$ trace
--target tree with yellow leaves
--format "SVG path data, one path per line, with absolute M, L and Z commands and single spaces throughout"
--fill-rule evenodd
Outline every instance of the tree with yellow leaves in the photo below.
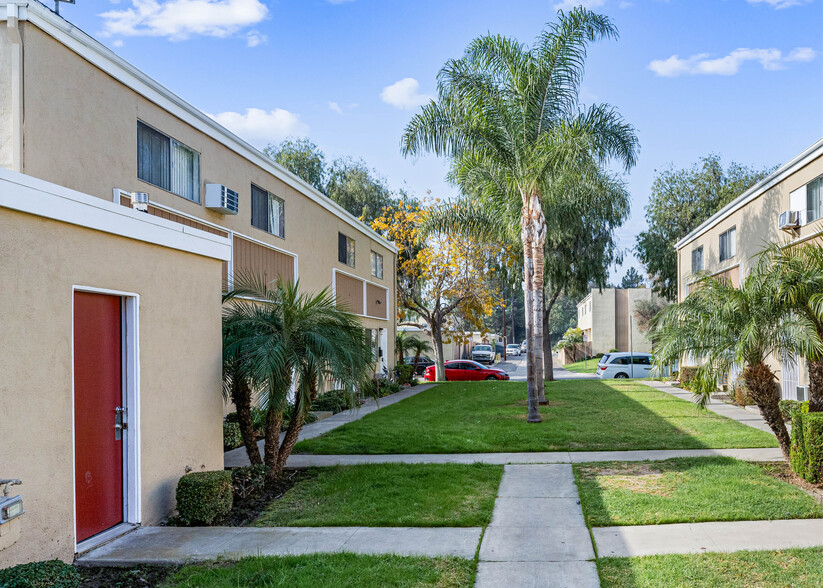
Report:
M 430 210 L 429 206 L 401 202 L 396 206 L 384 209 L 383 214 L 372 222 L 372 227 L 398 246 L 397 289 L 398 320 L 421 328 L 431 336 L 436 360 L 436 380 L 445 380 L 443 344 L 453 341 L 462 341 L 468 336 L 464 329 L 456 328 L 458 316 L 463 326 L 479 328 L 484 317 L 488 316 L 500 302 L 498 293 L 488 286 L 489 281 L 482 278 L 493 269 L 489 261 L 503 255 L 499 247 L 462 236 L 443 232 L 424 234 L 421 229 Z M 422 324 L 408 320 L 411 314 L 420 317 Z

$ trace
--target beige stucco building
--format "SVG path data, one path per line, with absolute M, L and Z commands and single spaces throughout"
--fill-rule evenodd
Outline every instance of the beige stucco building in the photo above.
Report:
M 794 245 L 819 237 L 823 228 L 820 220 L 823 215 L 823 140 L 820 140 L 728 204 L 676 244 L 678 275 L 678 301 L 685 298 L 700 272 L 727 277 L 735 287 L 749 274 L 757 261 L 756 256 L 768 242 L 785 242 Z M 805 387 L 808 381 L 807 369 L 804 361 L 783 361 L 779 358 L 772 358 L 771 365 L 780 379 L 783 397 L 787 399 L 807 398 Z M 730 374 L 732 380 L 737 374 Z
M 222 469 L 220 294 L 240 273 L 263 273 L 267 279 L 299 280 L 301 291 L 315 293 L 327 288 L 360 319 L 374 339 L 377 370 L 393 367 L 395 331 L 395 247 L 332 201 L 41 4 L 22 0 L 0 1 L 0 321 L 4 333 L 0 367 L 0 478 L 20 478 L 24 483 L 12 489 L 23 497 L 26 513 L 0 528 L 0 567 L 34 559 L 72 559 L 74 554 L 109 535 L 80 529 L 79 487 L 84 477 L 91 489 L 94 477 L 80 470 L 80 391 L 104 371 L 92 369 L 77 383 L 96 344 L 107 336 L 118 340 L 118 358 L 104 376 L 123 385 L 105 435 L 128 417 L 128 427 L 115 430 L 122 443 L 122 519 L 110 528 L 116 532 L 129 525 L 157 523 L 173 511 L 175 481 L 189 470 Z
M 651 352 L 651 344 L 647 337 L 637 328 L 637 322 L 633 316 L 637 301 L 657 299 L 650 288 L 605 288 L 591 290 L 588 295 L 577 304 L 578 320 L 577 325 L 583 332 L 589 356 L 608 352 L 614 349 L 623 352 L 633 351 L 640 352 Z

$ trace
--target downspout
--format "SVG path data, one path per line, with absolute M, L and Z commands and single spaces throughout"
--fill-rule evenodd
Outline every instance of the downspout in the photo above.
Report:
M 22 166 L 23 155 L 22 151 L 23 137 L 23 77 L 22 41 L 19 29 L 18 15 L 19 5 L 11 3 L 7 5 L 7 27 L 11 43 L 14 47 L 11 53 L 11 102 L 12 124 L 12 171 L 23 172 Z

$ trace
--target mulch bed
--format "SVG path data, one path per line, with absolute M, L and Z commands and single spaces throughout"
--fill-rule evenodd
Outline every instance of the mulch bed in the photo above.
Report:
M 158 586 L 164 582 L 166 578 L 177 570 L 179 566 L 143 566 L 134 568 L 92 567 L 78 567 L 81 578 L 80 588 L 142 588 Z
M 317 476 L 316 472 L 304 469 L 295 469 L 293 470 L 285 470 L 283 476 L 272 488 L 268 488 L 259 495 L 240 500 L 236 496 L 232 510 L 223 526 L 246 526 L 255 521 L 270 504 L 299 482 Z

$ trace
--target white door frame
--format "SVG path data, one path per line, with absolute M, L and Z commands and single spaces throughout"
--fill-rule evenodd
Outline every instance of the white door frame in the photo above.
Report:
M 76 553 L 84 552 L 140 524 L 142 516 L 140 434 L 140 389 L 139 334 L 139 294 L 135 293 L 87 286 L 73 285 L 71 295 L 72 314 L 71 319 L 71 390 L 72 481 L 73 533 Z M 124 432 L 123 457 L 123 523 L 78 543 L 76 531 L 75 425 L 74 352 L 74 300 L 76 292 L 87 292 L 121 297 L 121 314 L 122 326 L 121 330 L 123 405 L 126 410 L 127 427 Z

